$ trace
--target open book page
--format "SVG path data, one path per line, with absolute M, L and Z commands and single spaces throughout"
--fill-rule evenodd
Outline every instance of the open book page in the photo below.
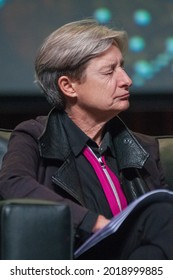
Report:
M 127 206 L 125 209 L 116 216 L 112 218 L 109 224 L 108 224 L 102 229 L 98 231 L 94 234 L 83 244 L 76 250 L 75 254 L 74 254 L 76 258 L 78 257 L 93 246 L 108 236 L 116 232 L 129 215 L 134 211 L 141 207 L 144 207 L 154 202 L 165 201 L 169 200 L 173 202 L 173 191 L 166 190 L 162 189 L 158 189 L 147 193 L 138 198 Z

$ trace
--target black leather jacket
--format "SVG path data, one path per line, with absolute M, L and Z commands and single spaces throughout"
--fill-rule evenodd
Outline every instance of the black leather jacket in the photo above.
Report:
M 118 166 L 121 176 L 122 185 L 128 201 L 131 201 L 148 191 L 158 188 L 163 188 L 167 187 L 164 180 L 164 177 L 160 162 L 159 153 L 159 149 L 157 141 L 154 137 L 149 136 L 137 133 L 132 133 L 118 116 L 110 121 L 110 127 L 117 158 Z M 49 118 L 46 129 L 39 140 L 39 145 L 40 153 L 43 158 L 55 158 L 63 163 L 63 171 L 53 176 L 53 179 L 55 183 L 60 185 L 66 191 L 82 204 L 83 202 L 80 192 L 80 188 L 76 190 L 76 186 L 80 184 L 77 180 L 78 176 L 75 176 L 76 171 L 74 159 L 61 123 L 55 111 L 54 110 Z M 68 174 L 72 174 L 69 179 Z

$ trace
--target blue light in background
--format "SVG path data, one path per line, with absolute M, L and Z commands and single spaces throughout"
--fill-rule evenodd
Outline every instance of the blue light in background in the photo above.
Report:
M 146 43 L 145 45 L 145 41 L 142 37 L 136 36 L 132 37 L 129 39 L 129 49 L 134 52 L 140 52 L 144 50 Z
M 0 0 L 0 8 L 1 8 L 5 5 L 8 0 Z
M 134 14 L 134 20 L 136 24 L 142 26 L 146 26 L 150 24 L 151 20 L 151 16 L 149 12 L 145 10 L 137 10 Z
M 134 65 L 135 72 L 140 76 L 146 79 L 151 79 L 153 76 L 153 70 L 154 70 L 151 64 L 144 60 L 141 60 L 137 61 Z
M 94 17 L 98 22 L 102 24 L 106 24 L 109 23 L 110 19 L 111 21 L 112 15 L 109 9 L 105 8 L 101 8 L 97 9 L 94 13 Z
M 171 54 L 173 54 L 173 37 L 169 37 L 168 39 L 167 37 L 166 44 L 166 51 Z

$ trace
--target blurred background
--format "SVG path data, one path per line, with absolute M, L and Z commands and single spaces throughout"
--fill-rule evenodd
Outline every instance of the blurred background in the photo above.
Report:
M 127 54 L 125 58 L 125 67 L 127 72 L 133 80 L 133 86 L 131 89 L 131 106 L 129 110 L 121 114 L 122 118 L 131 129 L 152 135 L 165 134 L 173 134 L 173 24 L 173 0 L 135 0 L 131 1 L 127 0 L 81 0 L 0 0 L 0 94 L 0 127 L 7 128 L 12 128 L 25 119 L 32 118 L 38 115 L 47 114 L 50 108 L 45 98 L 34 83 L 34 62 L 37 51 L 45 38 L 53 31 L 62 25 L 69 22 L 86 18 L 95 18 L 99 23 L 127 31 L 129 39 L 129 46 Z

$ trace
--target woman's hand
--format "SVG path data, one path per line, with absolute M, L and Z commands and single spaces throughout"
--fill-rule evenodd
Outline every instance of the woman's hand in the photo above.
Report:
M 101 229 L 105 226 L 111 221 L 107 219 L 103 216 L 101 215 L 99 215 L 97 220 L 92 230 L 93 234 L 94 233 L 100 229 Z

